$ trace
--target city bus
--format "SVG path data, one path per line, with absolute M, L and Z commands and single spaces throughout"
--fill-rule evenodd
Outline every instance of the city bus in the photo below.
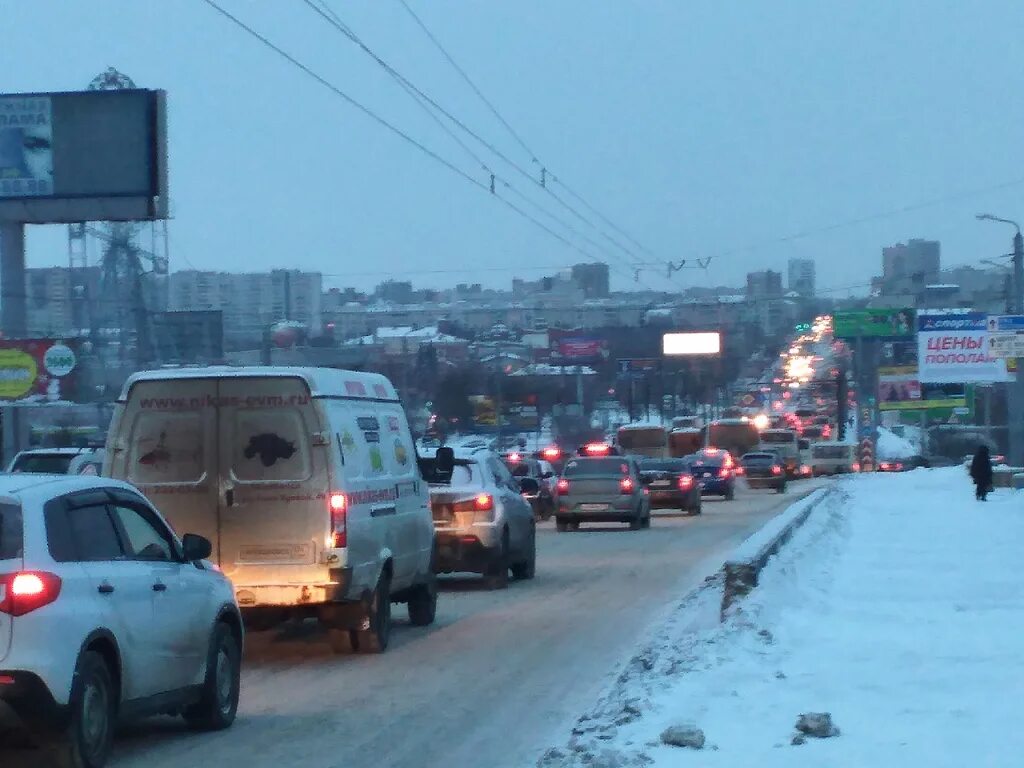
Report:
M 669 452 L 672 457 L 680 458 L 694 454 L 703 448 L 705 440 L 704 430 L 696 428 L 681 428 L 672 430 L 668 435 L 669 445 Z
M 760 437 L 759 432 L 753 422 L 745 418 L 723 418 L 711 422 L 708 428 L 707 446 L 725 450 L 737 458 L 752 450 L 758 445 Z
M 663 426 L 644 424 L 629 424 L 619 428 L 617 432 L 617 443 L 624 454 L 640 455 L 653 458 L 668 458 L 668 432 Z

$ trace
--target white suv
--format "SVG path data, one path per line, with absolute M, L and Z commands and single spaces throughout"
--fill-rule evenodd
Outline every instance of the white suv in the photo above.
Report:
M 243 633 L 239 611 L 229 581 L 209 563 L 210 541 L 190 534 L 179 540 L 147 500 L 127 484 L 105 478 L 32 475 L 0 475 L 0 700 L 11 707 L 59 767 L 100 768 L 108 757 L 116 720 L 159 714 L 179 713 L 195 728 L 212 730 L 230 727 L 237 712 Z

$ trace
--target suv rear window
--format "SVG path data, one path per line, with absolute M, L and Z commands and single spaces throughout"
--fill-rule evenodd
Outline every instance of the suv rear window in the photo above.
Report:
M 16 458 L 14 463 L 10 470 L 13 473 L 63 474 L 67 474 L 70 465 L 75 455 L 59 454 L 26 454 Z
M 629 475 L 629 465 L 620 458 L 596 458 L 592 459 L 577 459 L 569 461 L 565 466 L 563 474 L 567 477 L 591 475 L 595 476 L 606 475 Z
M 22 512 L 20 507 L 12 504 L 0 504 L 0 560 L 11 559 L 22 557 L 23 537 Z

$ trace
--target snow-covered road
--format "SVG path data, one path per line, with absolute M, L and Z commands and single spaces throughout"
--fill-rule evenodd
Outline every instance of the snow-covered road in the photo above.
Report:
M 557 534 L 550 523 L 542 526 L 537 577 L 533 582 L 514 583 L 504 592 L 482 591 L 475 580 L 448 580 L 440 599 L 437 625 L 426 629 L 409 628 L 400 609 L 392 646 L 384 656 L 333 656 L 317 631 L 285 640 L 252 634 L 247 655 L 239 720 L 228 732 L 205 735 L 190 734 L 180 720 L 166 718 L 133 726 L 116 741 L 114 768 L 179 768 L 184 765 L 243 766 L 250 768 L 281 768 L 308 765 L 320 768 L 521 768 L 534 764 L 541 751 L 564 734 L 574 718 L 590 704 L 647 627 L 692 586 L 714 570 L 737 544 L 791 503 L 823 482 L 811 481 L 791 485 L 787 495 L 741 491 L 734 503 L 707 499 L 699 519 L 657 514 L 651 530 L 632 532 L 619 528 Z M 0 754 L 4 768 L 17 765 Z
M 758 766 L 763 768 L 901 766 L 1009 768 L 1023 763 L 1024 733 L 1019 726 L 1018 704 L 1024 697 L 1024 596 L 1020 575 L 1024 538 L 1024 493 L 1000 489 L 985 503 L 977 502 L 963 467 L 897 474 L 862 475 L 844 480 L 764 571 L 759 586 L 742 605 L 740 614 L 724 626 L 692 632 L 681 615 L 652 633 L 659 652 L 654 668 L 641 680 L 612 689 L 618 701 L 636 701 L 637 716 L 628 724 L 588 721 L 593 751 L 612 750 L 606 765 L 651 765 L 655 768 Z M 791 746 L 797 716 L 809 712 L 830 712 L 842 735 Z M 688 722 L 704 730 L 706 745 L 702 751 L 658 744 L 664 728 Z M 583 764 L 565 749 L 566 758 L 548 762 L 559 767 Z

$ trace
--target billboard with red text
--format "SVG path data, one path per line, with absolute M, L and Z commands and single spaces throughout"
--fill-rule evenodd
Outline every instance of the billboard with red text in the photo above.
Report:
M 987 317 L 986 313 L 972 312 L 958 313 L 950 312 L 938 314 L 920 314 L 918 318 L 918 362 L 920 382 L 953 383 L 978 383 L 1003 382 L 1011 380 L 1004 360 L 994 358 L 988 353 L 987 336 Z

